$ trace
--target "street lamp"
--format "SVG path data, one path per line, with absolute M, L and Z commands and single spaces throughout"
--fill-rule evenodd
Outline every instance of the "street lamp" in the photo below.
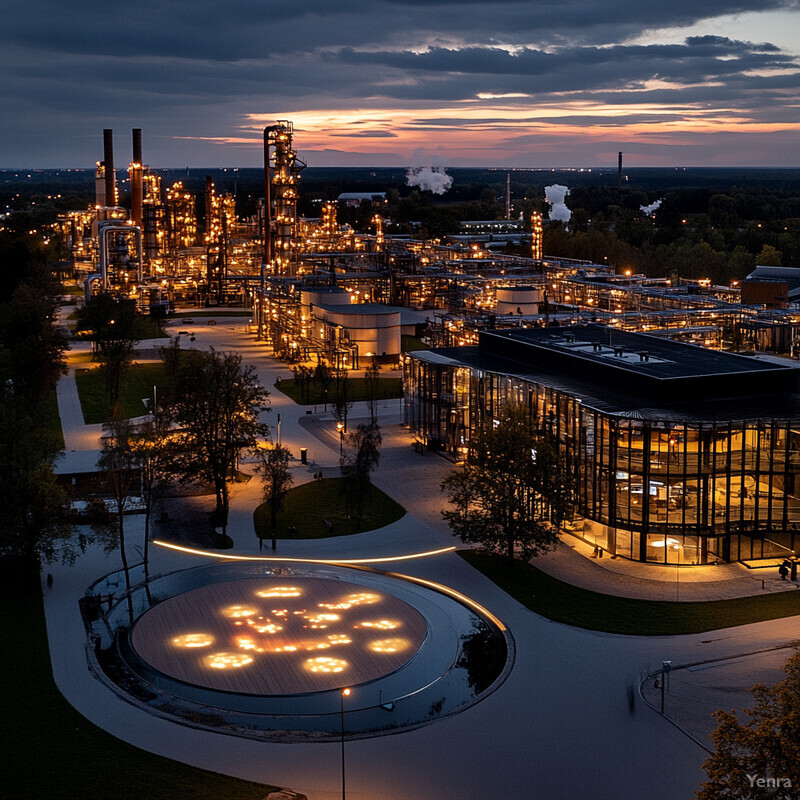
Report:
M 337 429 L 339 433 L 340 441 L 340 460 L 343 454 L 343 441 L 344 431 L 343 433 L 344 426 L 343 422 L 337 422 Z
M 340 719 L 341 741 L 341 776 L 342 800 L 346 800 L 345 758 L 345 738 L 344 715 L 344 698 L 351 694 L 351 688 L 343 688 L 340 694 Z

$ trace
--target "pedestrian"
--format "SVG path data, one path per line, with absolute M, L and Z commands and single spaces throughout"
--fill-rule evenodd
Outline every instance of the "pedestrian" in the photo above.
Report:
M 782 580 L 786 580 L 787 576 L 789 573 L 789 563 L 787 559 L 779 566 L 779 573 Z
M 52 589 L 54 580 L 53 576 L 50 572 L 49 574 L 48 572 L 46 581 L 48 590 Z

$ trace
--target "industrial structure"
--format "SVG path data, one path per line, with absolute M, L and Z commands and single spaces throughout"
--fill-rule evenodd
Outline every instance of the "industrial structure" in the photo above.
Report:
M 244 305 L 253 309 L 253 330 L 276 353 L 293 360 L 316 356 L 339 363 L 367 340 L 361 331 L 366 317 L 386 322 L 386 314 L 367 314 L 368 309 L 332 310 L 302 300 L 316 288 L 327 288 L 350 305 L 377 304 L 419 312 L 413 327 L 406 313 L 401 336 L 417 332 L 429 346 L 474 345 L 483 329 L 521 328 L 594 322 L 719 348 L 800 355 L 800 315 L 796 306 L 797 275 L 761 267 L 740 286 L 714 287 L 707 281 L 648 279 L 604 265 L 546 257 L 542 251 L 542 215 L 534 211 L 528 223 L 512 217 L 507 179 L 505 219 L 461 222 L 460 232 L 443 240 L 422 241 L 384 234 L 385 220 L 378 208 L 386 202 L 385 193 L 355 194 L 376 209 L 372 230 L 358 232 L 338 222 L 338 208 L 350 199 L 323 203 L 318 220 L 298 217 L 297 204 L 304 161 L 296 153 L 292 123 L 284 120 L 263 128 L 264 194 L 253 217 L 239 218 L 234 195 L 218 192 L 210 175 L 199 198 L 178 181 L 164 188 L 160 174 L 143 163 L 142 130 L 133 129 L 129 210 L 120 206 L 111 130 L 103 131 L 104 155 L 96 170 L 96 201 L 93 209 L 65 214 L 60 223 L 77 271 L 87 277 L 87 292 L 112 291 L 136 298 L 142 311 L 185 305 Z M 400 355 L 394 334 L 389 347 L 368 346 L 374 357 L 395 364 Z M 509 242 L 530 253 L 529 258 L 503 252 Z

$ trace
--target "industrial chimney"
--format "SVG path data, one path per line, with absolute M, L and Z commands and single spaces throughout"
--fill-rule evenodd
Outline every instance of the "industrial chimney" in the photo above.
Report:
M 132 162 L 129 168 L 129 173 L 131 192 L 131 220 L 134 225 L 141 227 L 142 223 L 143 199 L 143 181 L 142 142 L 141 129 L 132 129 Z
M 622 189 L 623 177 L 623 154 L 620 150 L 618 153 L 618 189 Z
M 116 188 L 113 149 L 113 129 L 104 129 L 104 159 L 105 185 L 105 202 L 106 206 L 116 206 Z

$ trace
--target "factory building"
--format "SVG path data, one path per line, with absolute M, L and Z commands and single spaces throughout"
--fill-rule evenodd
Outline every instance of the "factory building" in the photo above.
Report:
M 553 437 L 576 482 L 574 513 L 567 530 L 613 555 L 644 562 L 690 565 L 787 557 L 800 545 L 800 368 L 788 361 L 735 355 L 597 325 L 481 331 L 478 345 L 408 353 L 405 357 L 405 421 L 420 442 L 457 460 L 468 453 L 472 431 L 499 418 L 502 408 L 512 403 L 527 408 L 535 428 Z

